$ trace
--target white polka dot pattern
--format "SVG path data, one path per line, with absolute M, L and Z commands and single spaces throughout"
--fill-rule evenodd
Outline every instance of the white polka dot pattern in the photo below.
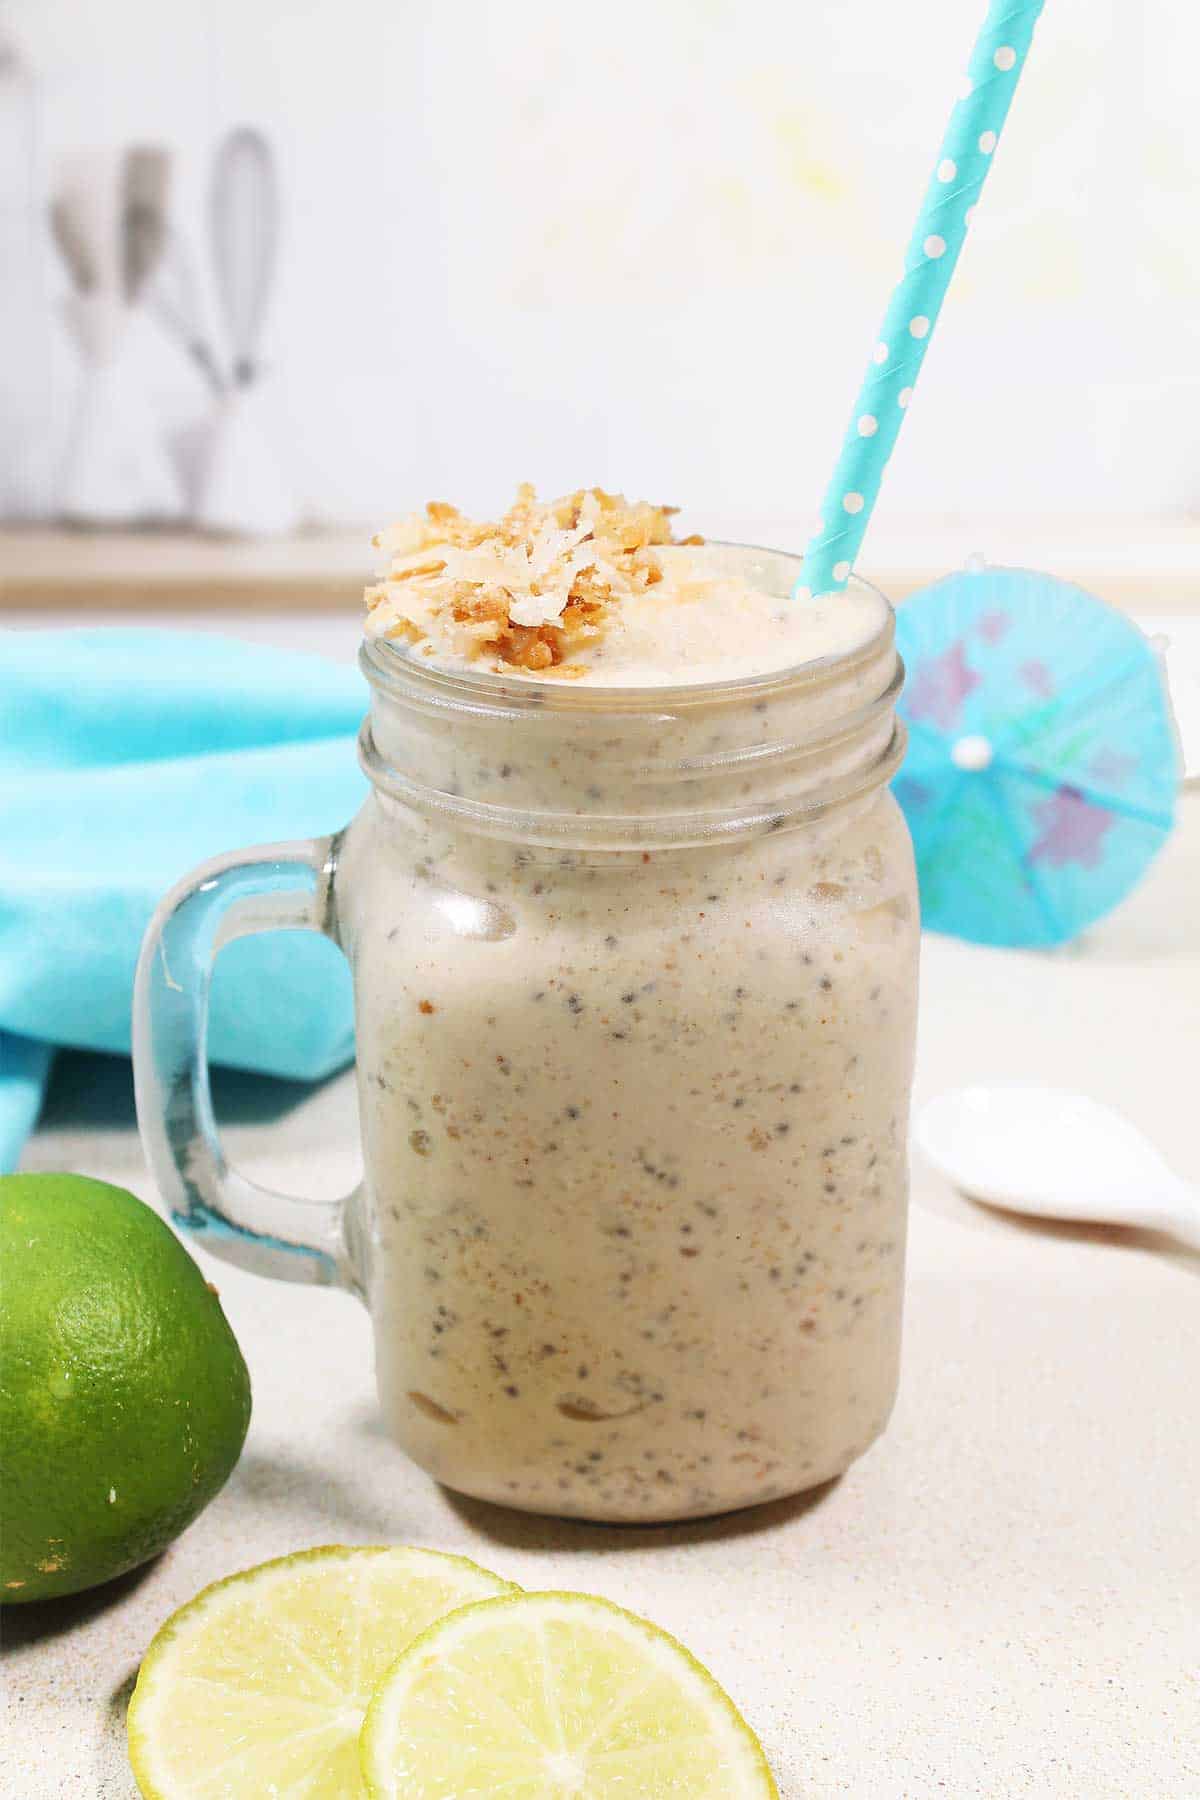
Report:
M 1022 71 L 1044 0 L 990 0 L 909 244 L 903 274 L 892 294 L 822 507 L 822 518 L 808 544 L 796 597 L 840 590 L 848 578 L 869 522 L 882 477 L 895 442 Z

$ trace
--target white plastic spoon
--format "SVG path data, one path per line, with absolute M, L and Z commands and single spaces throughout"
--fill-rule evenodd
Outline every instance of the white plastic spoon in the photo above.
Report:
M 946 1092 L 925 1105 L 915 1120 L 914 1136 L 921 1151 L 955 1186 L 973 1198 L 1016 1212 L 1071 1222 L 1100 1222 L 1163 1231 L 1200 1249 L 1200 1192 L 1173 1172 L 1149 1141 L 1122 1115 L 1084 1096 L 1035 1086 L 998 1085 L 961 1088 Z

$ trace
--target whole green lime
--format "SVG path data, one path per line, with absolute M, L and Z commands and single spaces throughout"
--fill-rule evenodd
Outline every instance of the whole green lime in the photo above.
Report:
M 250 1417 L 249 1373 L 215 1291 L 160 1216 L 125 1189 L 70 1173 L 0 1176 L 0 1600 L 20 1603 L 73 1593 L 113 1578 L 160 1552 L 193 1520 L 224 1484 L 239 1457 Z

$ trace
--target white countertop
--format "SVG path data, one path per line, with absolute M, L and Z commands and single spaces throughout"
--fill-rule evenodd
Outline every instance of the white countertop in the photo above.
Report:
M 525 1585 L 590 1588 L 656 1618 L 714 1669 L 760 1732 L 786 1800 L 817 1796 L 1183 1800 L 1200 1793 L 1200 1257 L 1146 1236 L 1026 1224 L 972 1207 L 919 1166 L 915 1175 L 902 1395 L 890 1431 L 841 1481 L 808 1497 L 712 1522 L 641 1530 L 547 1521 L 464 1500 L 439 1489 L 383 1437 L 373 1402 L 368 1318 L 348 1297 L 265 1283 L 205 1259 L 250 1364 L 256 1404 L 244 1455 L 227 1488 L 164 1558 L 104 1591 L 4 1614 L 9 1730 L 0 1751 L 0 1791 L 16 1800 L 129 1800 L 122 1714 L 141 1651 L 165 1615 L 207 1582 L 259 1559 L 315 1543 L 401 1541 L 463 1551 Z M 988 951 L 926 938 L 916 1099 L 962 1081 L 1015 1076 L 1075 1087 L 1123 1107 L 1192 1181 L 1200 1182 L 1196 1066 L 1200 1046 L 1200 793 L 1185 795 L 1181 826 L 1140 891 L 1081 945 L 1051 956 Z M 258 1179 L 315 1193 L 351 1186 L 357 1166 L 355 1099 L 346 1075 L 316 1089 L 218 1074 L 214 1087 L 232 1158 Z M 26 1168 L 78 1168 L 154 1198 L 134 1132 L 128 1065 L 114 1058 L 64 1057 Z

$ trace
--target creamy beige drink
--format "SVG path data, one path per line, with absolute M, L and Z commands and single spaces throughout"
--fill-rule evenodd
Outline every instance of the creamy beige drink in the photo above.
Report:
M 723 683 L 854 651 L 882 630 L 888 611 L 880 596 L 864 588 L 793 605 L 779 579 L 763 580 L 764 568 L 747 564 L 743 547 L 707 546 L 698 539 L 672 542 L 669 509 L 628 504 L 599 490 L 585 491 L 541 507 L 524 487 L 511 511 L 495 525 L 480 525 L 438 504 L 378 535 L 375 545 L 389 553 L 389 573 L 368 591 L 368 633 L 406 648 L 420 665 L 608 687 Z
M 768 552 L 662 544 L 664 516 L 605 498 L 609 529 L 639 541 L 614 550 L 576 495 L 550 521 L 570 542 L 546 543 L 533 501 L 519 545 L 541 572 L 498 571 L 511 545 L 450 543 L 478 529 L 436 518 L 407 523 L 386 546 L 401 568 L 374 590 L 366 667 L 375 691 L 364 757 L 376 791 L 340 846 L 341 935 L 355 968 L 367 1197 L 362 1249 L 383 1404 L 394 1436 L 434 1475 L 462 1491 L 536 1510 L 625 1521 L 689 1517 L 792 1493 L 840 1473 L 884 1428 L 896 1387 L 906 1201 L 906 1145 L 918 926 L 908 834 L 885 785 L 900 755 L 891 712 L 898 680 L 887 604 L 867 589 L 801 607 L 788 600 L 796 562 Z M 582 590 L 597 603 L 562 622 Z

